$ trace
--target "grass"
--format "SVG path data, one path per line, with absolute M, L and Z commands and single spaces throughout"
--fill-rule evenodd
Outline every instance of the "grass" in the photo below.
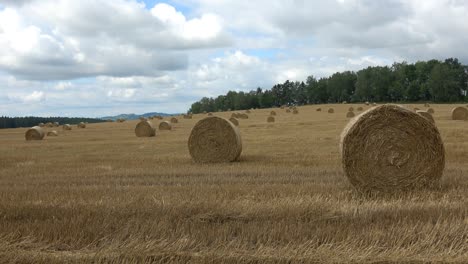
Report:
M 180 118 L 172 131 L 158 131 L 154 138 L 138 138 L 133 134 L 136 122 L 89 124 L 86 129 L 60 130 L 58 137 L 47 137 L 43 141 L 29 142 L 24 141 L 24 129 L 0 130 L 0 263 L 41 263 L 86 262 L 109 263 L 303 263 L 326 262 L 384 263 L 393 262 L 468 262 L 468 121 L 450 121 L 450 105 L 434 105 L 436 123 L 445 142 L 447 165 L 440 188 L 395 196 L 365 197 L 357 194 L 342 172 L 338 144 L 340 134 L 349 119 L 345 117 L 349 105 L 333 105 L 335 114 L 326 113 L 329 106 L 300 106 L 298 116 L 276 108 L 276 123 L 267 123 L 266 119 L 271 109 L 254 110 L 248 120 L 239 120 L 243 141 L 243 150 L 240 163 L 195 165 L 188 154 L 187 141 L 192 126 L 205 115 L 196 115 L 190 120 Z M 228 118 L 231 113 L 215 113 Z M 322 107 L 322 112 L 315 112 L 316 107 Z

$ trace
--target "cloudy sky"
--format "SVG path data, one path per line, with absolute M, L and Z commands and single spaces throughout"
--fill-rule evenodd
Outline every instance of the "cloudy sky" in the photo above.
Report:
M 257 87 L 270 88 L 273 84 L 287 80 L 305 80 L 308 75 L 320 77 L 346 70 L 356 70 L 373 65 L 390 65 L 395 61 L 413 61 L 437 58 L 458 57 L 463 63 L 468 64 L 468 1 L 462 0 L 326 0 L 166 0 L 0 0 L 0 115 L 17 116 L 29 115 L 50 116 L 86 116 L 95 117 L 124 113 L 142 113 L 156 111 L 173 113 L 186 111 L 193 102 L 204 96 L 216 96 L 229 90 L 251 90 Z

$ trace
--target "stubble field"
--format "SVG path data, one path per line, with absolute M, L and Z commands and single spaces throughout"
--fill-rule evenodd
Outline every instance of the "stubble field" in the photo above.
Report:
M 393 196 L 362 196 L 354 190 L 342 172 L 338 145 L 341 131 L 350 119 L 345 117 L 348 107 L 369 106 L 348 104 L 299 107 L 299 115 L 294 115 L 277 108 L 276 123 L 267 123 L 266 119 L 271 109 L 253 110 L 248 120 L 240 120 L 243 149 L 240 161 L 226 164 L 194 164 L 188 153 L 187 142 L 192 126 L 206 115 L 195 115 L 192 120 L 179 118 L 172 131 L 158 131 L 154 138 L 136 138 L 133 130 L 137 122 L 89 124 L 87 128 L 64 131 L 60 128 L 58 137 L 46 137 L 43 141 L 25 142 L 23 129 L 0 130 L 0 263 L 22 262 L 53 263 L 73 262 L 130 263 L 146 262 L 159 263 L 231 263 L 398 262 L 468 262 L 468 121 L 450 121 L 451 105 L 434 105 L 436 122 L 444 141 L 446 152 L 446 167 L 440 188 Z M 230 118 L 231 112 L 214 114 Z M 336 109 L 334 115 L 326 112 L 329 107 Z M 408 105 L 424 109 L 423 105 Z

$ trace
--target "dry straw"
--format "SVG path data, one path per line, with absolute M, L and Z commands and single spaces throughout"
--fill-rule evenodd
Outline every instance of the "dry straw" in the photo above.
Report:
M 245 113 L 250 114 L 252 112 L 250 110 L 246 110 Z
M 442 175 L 445 164 L 445 155 L 444 146 L 438 129 L 424 118 L 417 114 L 400 106 L 394 105 L 382 105 L 366 111 L 349 122 L 342 133 L 340 146 L 344 171 L 349 180 L 360 192 L 395 192 L 437 185 Z
M 172 128 L 172 127 L 171 123 L 167 121 L 164 121 L 160 123 L 159 126 L 159 130 L 171 130 Z
M 63 130 L 72 130 L 72 126 L 68 124 L 64 124 L 63 126 Z
M 178 119 L 174 117 L 173 116 L 170 120 L 171 123 L 178 123 Z
M 416 112 L 420 110 L 420 109 L 416 107 L 417 108 L 414 108 L 415 113 Z
M 329 108 L 328 113 L 334 113 L 334 109 L 333 108 Z
M 250 117 L 246 114 L 238 114 L 238 118 L 243 119 L 247 119 Z
M 86 124 L 84 122 L 80 122 L 77 126 L 79 128 L 86 128 Z
M 270 116 L 267 118 L 267 122 L 270 123 L 274 123 L 275 121 L 275 117 L 274 116 Z
M 206 115 L 211 116 L 212 116 L 214 115 L 210 112 Z
M 452 110 L 452 120 L 468 120 L 468 109 L 467 109 L 463 107 L 457 107 Z
M 432 114 L 436 113 L 435 112 L 433 108 L 429 108 L 427 111 L 428 113 Z
M 46 122 L 46 127 L 50 128 L 54 127 L 54 124 L 50 122 L 48 122 L 47 124 Z
M 232 117 L 228 120 L 236 126 L 239 126 L 239 122 L 236 118 Z
M 293 112 L 293 114 L 299 114 L 299 111 L 296 109 L 294 109 Z
M 291 113 L 291 111 L 288 107 L 288 109 L 286 109 L 286 113 Z
M 276 112 L 275 111 L 271 111 L 270 114 L 272 116 L 276 116 Z
M 353 106 L 352 108 L 351 106 L 348 110 L 349 112 L 353 112 L 354 110 Z
M 58 132 L 54 130 L 52 131 L 47 132 L 47 135 L 48 137 L 53 136 L 58 136 Z
M 154 137 L 156 134 L 156 130 L 152 123 L 151 122 L 146 120 L 142 120 L 136 125 L 135 130 L 135 135 L 138 137 Z
M 363 111 L 363 107 L 359 107 L 358 106 L 357 111 Z
M 37 126 L 34 126 L 26 131 L 25 135 L 25 139 L 28 141 L 33 140 L 41 140 L 43 139 L 45 135 L 44 131 L 41 127 Z
M 59 122 L 54 122 L 53 125 L 54 123 L 54 127 L 59 127 Z
M 315 110 L 319 112 L 323 110 L 321 108 L 317 108 L 317 109 Z
M 368 107 L 370 104 L 367 100 L 365 103 Z
M 142 117 L 139 118 L 141 122 L 142 121 L 147 121 L 148 119 L 142 116 Z
M 232 113 L 231 116 L 231 118 L 238 118 L 238 113 Z
M 194 161 L 198 163 L 208 163 L 231 162 L 236 160 L 239 158 L 242 151 L 242 142 L 239 130 L 234 124 L 224 118 L 216 117 L 207 117 L 207 118 L 200 120 L 194 127 L 191 132 L 188 142 L 189 153 Z
M 346 116 L 347 118 L 351 118 L 355 117 L 355 116 L 354 112 L 350 111 L 349 111 Z
M 46 125 L 43 123 L 39 123 L 38 126 L 40 127 L 44 127 Z
M 435 121 L 433 117 L 429 112 L 421 110 L 419 110 L 415 112 L 425 118 L 432 123 L 435 123 Z

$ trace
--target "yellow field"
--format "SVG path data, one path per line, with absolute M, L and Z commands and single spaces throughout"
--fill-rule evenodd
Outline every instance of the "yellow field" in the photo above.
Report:
M 41 262 L 48 263 L 79 262 L 242 263 L 373 262 L 382 261 L 415 262 L 419 261 L 468 262 L 468 121 L 450 121 L 451 105 L 434 105 L 436 123 L 440 130 L 446 147 L 446 168 L 440 190 L 422 190 L 416 193 L 395 197 L 365 197 L 358 194 L 348 182 L 342 170 L 338 145 L 340 134 L 347 122 L 346 109 L 353 105 L 300 106 L 298 116 L 277 108 L 276 123 L 267 124 L 266 119 L 271 109 L 254 110 L 248 120 L 239 120 L 244 145 L 240 162 L 204 165 L 194 164 L 188 154 L 187 141 L 192 126 L 205 115 L 194 115 L 192 121 L 180 118 L 173 131 L 158 131 L 154 138 L 136 138 L 134 132 L 136 122 L 91 124 L 85 129 L 59 130 L 59 137 L 46 137 L 43 141 L 29 142 L 24 141 L 24 129 L 0 130 L 0 262 Z M 335 107 L 335 114 L 327 114 L 328 107 Z M 229 117 L 231 113 L 216 113 L 215 115 Z M 315 111 L 320 106 L 323 112 Z

